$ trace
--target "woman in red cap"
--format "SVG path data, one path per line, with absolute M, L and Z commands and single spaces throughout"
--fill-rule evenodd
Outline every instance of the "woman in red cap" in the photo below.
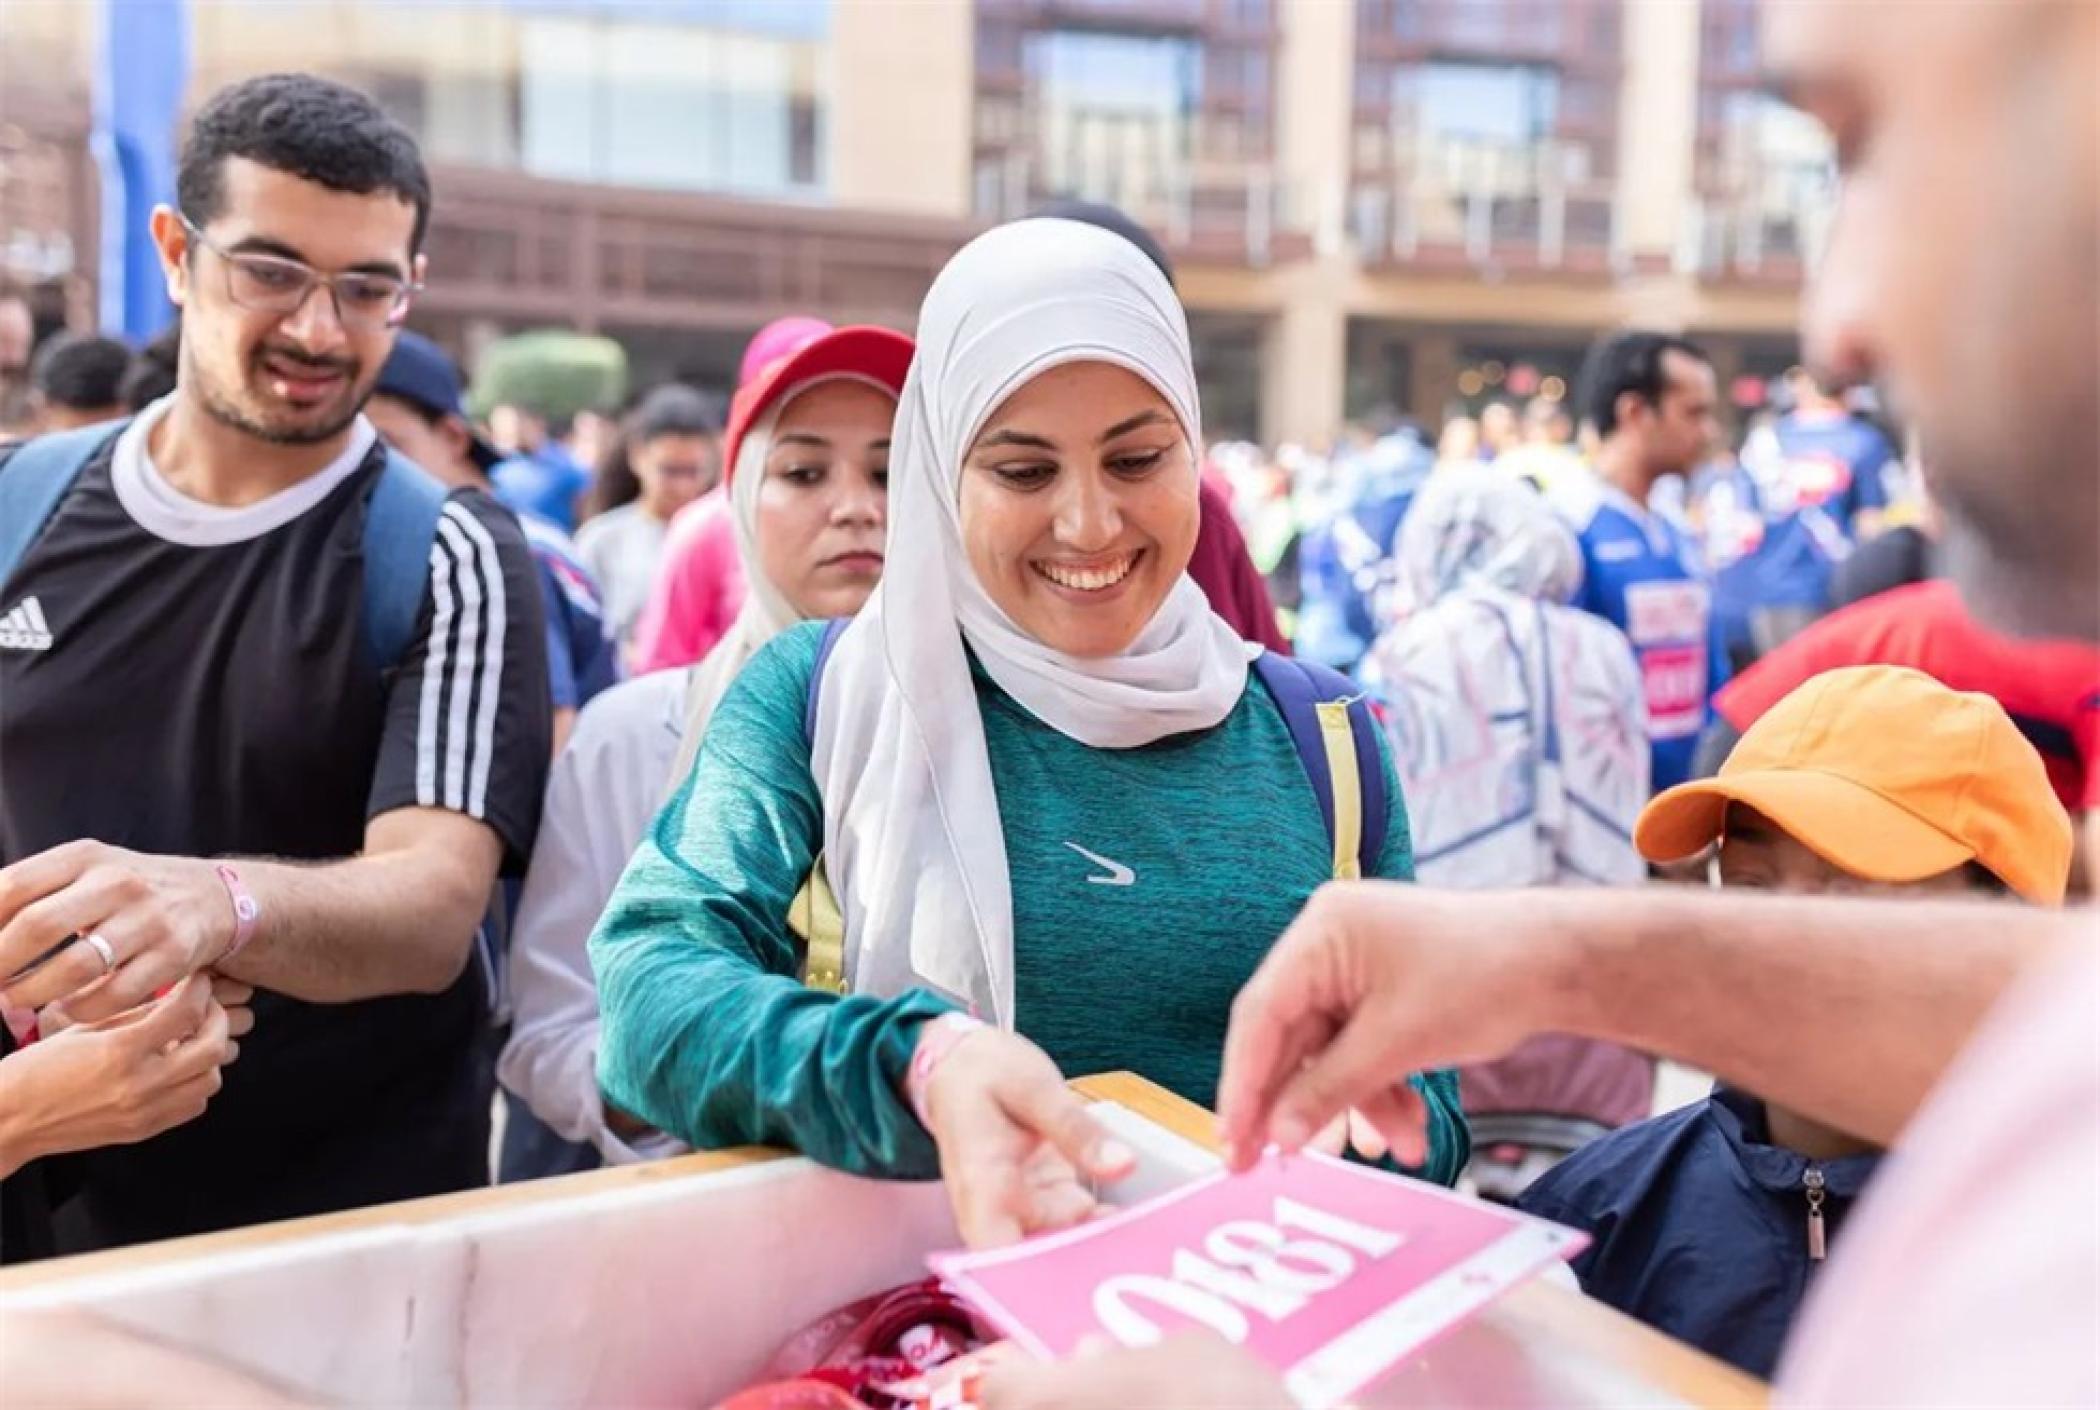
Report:
M 678 514 L 671 525 L 652 590 L 636 624 L 628 663 L 637 674 L 689 666 L 706 658 L 735 622 L 747 591 L 725 480 Z M 776 319 L 753 336 L 742 358 L 737 378 L 739 390 L 758 387 L 772 369 L 834 331 L 829 323 L 802 315 Z M 725 453 L 733 459 L 736 447 L 725 444 Z
M 604 1109 L 595 1072 L 600 1010 L 585 943 L 628 859 L 670 788 L 688 771 L 713 708 L 748 657 L 781 630 L 807 619 L 851 616 L 871 593 L 883 566 L 890 425 L 914 348 L 909 337 L 877 327 L 839 328 L 802 319 L 789 337 L 760 348 L 734 401 L 724 445 L 726 515 L 747 590 L 726 633 L 697 667 L 642 676 L 601 694 L 583 714 L 554 769 L 512 942 L 514 1027 L 498 1068 L 502 1081 L 567 1141 L 588 1141 L 614 1162 L 668 1153 L 678 1144 Z M 505 1178 L 555 1172 L 551 1165 L 506 1151 Z

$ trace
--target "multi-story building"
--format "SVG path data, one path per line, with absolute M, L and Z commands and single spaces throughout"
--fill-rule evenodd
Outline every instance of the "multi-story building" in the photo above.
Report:
M 743 339 L 763 320 L 793 310 L 908 327 L 930 275 L 971 231 L 1065 195 L 1114 201 L 1153 227 L 1176 256 L 1213 433 L 1324 441 L 1348 418 L 1388 407 L 1432 420 L 1462 402 L 1564 389 L 1585 342 L 1600 328 L 1638 322 L 1690 330 L 1713 344 L 1725 373 L 1770 374 L 1788 361 L 1802 263 L 1828 205 L 1828 162 L 1816 131 L 1757 87 L 1757 0 L 415 0 L 192 0 L 193 95 L 249 73 L 301 67 L 361 84 L 420 136 L 438 181 L 429 284 L 414 321 L 464 350 L 499 332 L 554 323 L 621 337 L 644 373 L 724 381 Z M 65 0 L 9 0 L 0 11 L 0 268 L 82 322 L 92 308 L 95 178 L 86 145 L 97 6 Z

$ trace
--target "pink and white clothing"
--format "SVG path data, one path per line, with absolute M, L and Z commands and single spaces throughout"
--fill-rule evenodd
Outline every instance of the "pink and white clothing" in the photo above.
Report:
M 2100 1404 L 2100 1058 L 2100 944 L 2074 942 L 2070 951 L 2043 962 L 2006 998 L 1906 1132 L 1855 1216 L 1844 1248 L 1811 1294 L 1778 1380 L 1778 1404 L 1807 1407 L 2085 1407 Z
M 635 626 L 632 667 L 637 674 L 692 665 L 706 657 L 735 623 L 747 591 L 727 490 L 719 486 L 679 512 L 669 528 L 653 590 Z

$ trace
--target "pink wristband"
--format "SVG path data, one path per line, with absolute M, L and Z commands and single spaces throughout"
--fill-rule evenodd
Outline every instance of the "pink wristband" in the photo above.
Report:
M 237 870 L 230 864 L 220 863 L 214 868 L 229 896 L 236 922 L 235 934 L 230 946 L 219 958 L 219 962 L 235 958 L 252 937 L 261 913 L 260 905 L 244 885 Z
M 985 1026 L 981 1020 L 964 1013 L 951 1011 L 927 1022 L 922 1029 L 906 1077 L 906 1091 L 911 1106 L 921 1125 L 930 1133 L 932 1129 L 928 1100 L 931 1079 L 938 1066 L 963 1039 Z

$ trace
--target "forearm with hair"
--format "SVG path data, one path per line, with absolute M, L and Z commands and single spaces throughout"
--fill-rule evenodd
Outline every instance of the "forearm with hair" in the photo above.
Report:
M 303 865 L 274 861 L 240 861 L 240 875 L 261 906 L 261 921 L 247 948 L 217 968 L 237 980 L 310 1002 L 341 1003 L 395 994 L 442 992 L 457 979 L 470 954 L 474 933 L 487 908 L 500 856 L 500 845 L 492 831 L 466 818 L 443 815 L 438 823 L 407 821 L 388 827 L 397 814 L 376 821 L 365 854 L 336 862 Z
M 2094 943 L 2092 912 L 2046 912 L 2004 903 L 1742 896 L 1655 889 L 1639 892 L 1563 892 L 1552 910 L 1565 962 L 1550 1005 L 1564 1015 L 1567 1031 L 1633 1046 L 1700 1067 L 1755 1094 L 1879 1144 L 1891 1144 L 2017 974 L 2036 956 L 2061 943 Z

